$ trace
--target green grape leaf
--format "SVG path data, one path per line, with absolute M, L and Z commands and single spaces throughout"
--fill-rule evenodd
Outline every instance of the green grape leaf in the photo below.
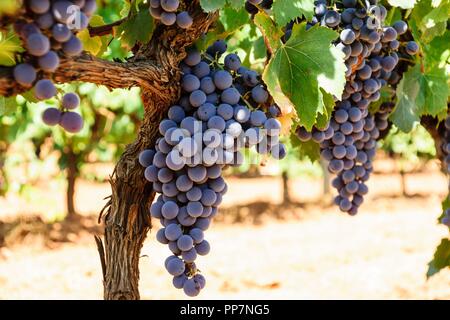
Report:
M 323 113 L 325 109 L 323 98 L 320 89 L 340 99 L 345 85 L 345 65 L 343 61 L 344 56 L 342 52 L 334 47 L 331 43 L 337 36 L 336 32 L 327 28 L 316 26 L 306 31 L 306 23 L 294 26 L 291 38 L 275 52 L 263 74 L 263 78 L 272 96 L 281 108 L 292 106 L 296 111 L 302 125 L 309 130 L 315 124 L 318 113 Z
M 438 3 L 430 0 L 422 0 L 415 6 L 410 19 L 409 18 L 409 23 L 413 31 L 415 39 L 419 39 L 423 43 L 428 43 L 433 40 L 434 37 L 441 35 L 445 32 L 447 23 L 450 13 L 450 0 L 443 0 Z M 437 3 L 439 7 L 434 7 Z
M 399 7 L 403 9 L 410 9 L 414 8 L 415 4 L 416 4 L 416 0 L 388 0 L 388 2 L 391 6 L 395 7 Z
M 240 9 L 244 8 L 245 2 L 245 0 L 227 0 L 228 4 L 234 9 L 236 10 L 240 10 Z
M 429 262 L 428 266 L 429 266 L 427 273 L 427 278 L 431 277 L 437 273 L 442 269 L 450 267 L 450 240 L 448 239 L 442 239 L 434 254 L 433 260 Z
M 436 116 L 447 109 L 447 102 L 449 91 L 445 69 L 435 66 L 424 70 L 423 66 L 417 64 L 405 73 L 397 88 L 397 103 L 391 118 L 395 125 L 405 132 L 409 132 L 413 128 L 414 122 L 420 121 L 420 115 L 429 115 Z
M 283 36 L 283 32 L 277 28 L 272 19 L 264 12 L 260 12 L 255 15 L 254 20 L 255 24 L 257 25 L 267 42 L 267 44 L 273 52 L 277 50 L 282 44 L 281 41 L 281 37 Z
M 442 202 L 442 214 L 438 218 L 437 223 L 441 223 L 441 221 L 445 214 L 446 209 L 450 208 L 450 193 L 449 193 Z
M 33 103 L 37 103 L 41 100 L 39 100 L 35 97 L 33 89 L 32 89 L 20 94 L 26 101 Z
M 253 52 L 255 59 L 262 59 L 266 58 L 267 54 L 267 49 L 263 37 L 259 37 L 256 41 L 252 42 L 253 50 Z
M 445 22 L 437 22 L 435 26 L 423 30 L 422 34 L 420 38 L 422 42 L 427 43 L 431 42 L 434 38 L 441 35 L 446 31 L 447 27 L 447 23 Z
M 224 31 L 229 34 L 230 34 L 237 30 L 247 23 L 250 19 L 249 15 L 244 8 L 236 10 L 228 6 L 220 11 L 220 21 L 224 27 Z
M 10 114 L 16 110 L 17 106 L 16 97 L 6 97 L 0 96 L 0 116 L 6 115 Z
M 423 18 L 419 26 L 420 30 L 424 33 L 430 33 L 430 30 L 436 29 L 436 35 L 442 34 L 445 30 L 442 25 L 446 26 L 447 21 L 450 16 L 450 1 L 446 0 L 445 2 L 438 7 L 433 9 L 427 14 Z M 425 38 L 431 40 L 432 38 L 428 36 Z
M 416 101 L 418 108 L 421 112 L 421 114 L 425 114 L 435 116 L 447 109 L 447 101 L 449 94 L 449 89 L 447 83 L 447 77 L 444 69 L 435 67 L 421 74 L 419 80 L 420 90 Z
M 391 121 L 401 130 L 405 132 L 411 131 L 414 125 L 414 123 L 420 121 L 418 109 L 416 104 L 416 100 L 419 94 L 420 87 L 419 83 L 420 73 L 420 65 L 416 65 L 408 70 L 404 75 L 397 87 L 397 102 L 395 108 L 390 117 Z
M 131 5 L 129 1 L 123 0 L 123 6 L 120 12 L 121 19 L 127 17 L 130 11 L 131 7 Z
M 20 39 L 16 36 L 14 32 L 0 32 L 0 65 L 7 66 L 14 66 L 16 63 L 15 57 L 16 53 L 22 52 L 23 50 Z
M 323 98 L 324 106 L 324 107 L 321 112 L 320 109 L 317 118 L 317 124 L 316 126 L 320 129 L 325 129 L 328 124 L 335 106 L 335 102 L 333 97 L 332 95 L 327 93 L 322 89 L 320 89 L 320 92 Z
M 133 48 L 137 42 L 144 44 L 148 43 L 151 38 L 154 28 L 153 18 L 151 17 L 147 7 L 143 4 L 138 12 L 134 12 L 132 7 L 132 13 L 127 20 L 117 27 L 115 27 L 115 35 L 117 35 L 121 41 L 123 46 L 129 49 Z
M 205 12 L 211 12 L 216 11 L 224 7 L 226 3 L 226 0 L 200 0 L 200 4 L 202 8 Z
M 285 25 L 295 18 L 303 16 L 307 18 L 308 20 L 312 18 L 314 14 L 314 0 L 274 0 L 272 8 L 274 16 L 276 22 L 280 27 Z
M 448 44 L 450 43 L 450 31 L 446 31 L 442 36 L 435 37 L 432 42 L 427 45 L 423 47 L 424 52 L 424 56 L 426 63 L 426 65 L 431 66 L 437 66 L 444 69 L 445 65 L 450 65 L 450 49 Z
M 320 159 L 320 148 L 318 144 L 311 140 L 307 142 L 301 142 L 293 131 L 290 136 L 290 141 L 292 145 L 292 147 L 298 155 L 298 158 L 301 159 L 306 157 L 307 158 L 312 162 L 313 162 Z

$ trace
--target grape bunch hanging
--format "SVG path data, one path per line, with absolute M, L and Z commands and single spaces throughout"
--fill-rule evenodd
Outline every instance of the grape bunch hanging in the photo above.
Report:
M 239 57 L 233 53 L 225 56 L 223 65 L 217 61 L 227 51 L 227 44 L 223 41 L 217 41 L 202 55 L 195 49 L 189 51 L 181 66 L 183 75 L 181 85 L 183 92 L 178 104 L 170 107 L 167 118 L 160 123 L 159 130 L 160 136 L 156 142 L 155 149 L 143 151 L 139 157 L 140 164 L 145 167 L 145 179 L 152 183 L 154 190 L 160 194 L 150 208 L 150 213 L 153 218 L 159 219 L 163 227 L 155 235 L 159 242 L 168 246 L 172 254 L 165 262 L 166 269 L 173 277 L 173 284 L 176 288 L 183 289 L 187 296 L 196 296 L 205 285 L 205 278 L 199 272 L 195 263 L 198 255 L 206 255 L 210 250 L 210 245 L 204 237 L 204 231 L 209 228 L 212 218 L 217 215 L 223 196 L 227 191 L 227 186 L 222 176 L 223 170 L 229 166 L 239 166 L 243 161 L 242 148 L 256 147 L 258 153 L 280 159 L 286 155 L 286 148 L 279 140 L 281 125 L 276 117 L 280 115 L 280 111 L 273 101 L 257 73 L 242 66 Z
M 380 119 L 370 114 L 368 109 L 370 104 L 380 99 L 380 91 L 382 87 L 398 81 L 398 76 L 395 72 L 395 68 L 399 60 L 399 50 L 409 55 L 416 54 L 419 50 L 417 44 L 411 40 L 406 45 L 398 42 L 397 37 L 405 33 L 408 27 L 404 21 L 398 21 L 391 27 L 382 25 L 388 11 L 381 5 L 376 5 L 377 1 L 368 1 L 366 6 L 355 0 L 346 0 L 335 7 L 328 6 L 326 1 L 315 1 L 315 15 L 306 27 L 310 28 L 317 24 L 337 30 L 341 34 L 334 45 L 344 53 L 347 68 L 346 75 L 347 80 L 341 101 L 337 102 L 331 120 L 326 128 L 314 128 L 312 132 L 308 132 L 305 128 L 299 127 L 296 132 L 299 139 L 305 142 L 311 140 L 320 144 L 321 152 L 321 158 L 328 162 L 328 170 L 338 176 L 331 182 L 338 192 L 335 202 L 343 212 L 347 212 L 352 215 L 356 214 L 364 199 L 364 195 L 368 194 L 368 188 L 365 183 L 369 178 L 373 168 L 372 163 L 376 153 L 376 142 L 380 134 L 380 130 L 386 130 L 388 113 L 383 113 Z M 289 39 L 294 22 L 286 27 L 285 41 Z
M 149 10 L 152 17 L 156 19 L 161 21 L 164 25 L 170 26 L 176 24 L 181 28 L 186 29 L 190 28 L 193 22 L 192 18 L 187 11 L 182 11 L 178 13 L 180 2 L 179 0 L 150 0 L 150 6 Z
M 450 174 L 450 116 L 449 114 L 444 122 L 444 141 L 441 147 L 443 153 L 445 157 L 443 162 L 445 166 L 444 169 L 448 177 Z M 449 226 L 450 228 L 450 208 L 448 208 L 444 211 L 444 215 L 442 218 L 441 222 L 445 225 Z M 450 183 L 449 185 L 449 191 L 450 189 Z
M 17 83 L 26 88 L 34 88 L 34 95 L 39 100 L 46 100 L 57 96 L 57 90 L 51 79 L 53 74 L 59 67 L 61 57 L 71 57 L 81 54 L 83 47 L 81 41 L 77 38 L 76 33 L 88 27 L 90 18 L 96 9 L 96 0 L 26 0 L 25 15 L 15 23 L 14 28 L 16 32 L 20 37 L 26 51 L 21 55 L 22 62 L 14 67 L 13 75 Z M 49 108 L 42 115 L 44 123 L 52 126 L 58 124 L 68 132 L 73 133 L 79 132 L 83 126 L 83 120 L 79 114 L 73 111 L 80 105 L 80 98 L 74 93 L 68 93 L 62 97 L 60 108 Z

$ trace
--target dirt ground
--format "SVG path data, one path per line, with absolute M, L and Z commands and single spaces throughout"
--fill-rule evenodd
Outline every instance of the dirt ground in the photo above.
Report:
M 425 172 L 406 176 L 407 192 L 415 197 L 401 197 L 400 175 L 390 172 L 389 164 L 381 166 L 387 171 L 374 175 L 369 183 L 370 193 L 356 218 L 338 212 L 334 206 L 321 205 L 321 181 L 317 179 L 297 179 L 290 182 L 293 200 L 302 204 L 288 208 L 282 205 L 281 180 L 274 178 L 240 179 L 228 178 L 230 192 L 225 197 L 221 219 L 207 231 L 206 236 L 212 247 L 210 254 L 199 258 L 197 265 L 207 279 L 207 286 L 199 298 L 208 299 L 450 299 L 450 270 L 446 270 L 427 281 L 425 277 L 427 265 L 440 239 L 448 234 L 446 228 L 437 224 L 441 200 L 445 195 L 447 181 L 433 162 Z M 102 299 L 102 289 L 100 265 L 92 233 L 71 234 L 72 241 L 49 246 L 42 244 L 38 237 L 25 238 L 23 243 L 0 248 L 0 299 Z M 185 299 L 182 292 L 172 287 L 170 277 L 164 269 L 164 260 L 169 254 L 168 248 L 155 242 L 153 230 L 142 249 L 140 291 L 143 299 Z M 52 191 L 50 187 L 42 192 L 42 200 L 37 205 L 15 197 L 0 199 L 0 219 L 6 221 L 18 215 L 64 207 L 64 196 L 60 187 Z M 105 202 L 99 201 L 109 194 L 108 185 L 80 181 L 77 190 L 77 204 L 80 212 L 87 215 L 97 213 Z

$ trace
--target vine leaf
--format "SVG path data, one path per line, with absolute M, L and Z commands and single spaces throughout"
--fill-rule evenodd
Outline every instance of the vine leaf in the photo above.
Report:
M 245 2 L 245 0 L 228 0 L 228 4 L 234 9 L 236 10 L 240 10 L 240 9 L 244 8 Z
M 449 93 L 449 89 L 447 83 L 446 71 L 442 68 L 433 67 L 430 71 L 422 74 L 419 79 L 420 90 L 419 94 L 417 98 L 417 102 L 419 110 L 424 114 L 436 116 L 442 112 L 442 111 L 447 109 L 447 101 Z
M 282 31 L 278 29 L 271 18 L 264 12 L 260 12 L 255 15 L 254 20 L 255 23 L 258 27 L 266 40 L 266 44 L 271 52 L 276 51 L 281 45 L 281 38 L 283 35 Z
M 434 275 L 444 268 L 450 267 L 450 240 L 448 239 L 442 239 L 441 243 L 439 245 L 436 249 L 433 259 L 428 265 L 429 267 L 427 273 L 427 278 L 428 278 Z
M 223 26 L 225 33 L 230 34 L 242 27 L 244 25 L 248 23 L 249 19 L 249 14 L 242 8 L 237 10 L 229 6 L 228 6 L 223 9 L 220 13 L 219 19 Z
M 96 56 L 100 56 L 107 50 L 108 44 L 108 36 L 101 36 L 103 37 L 97 36 L 91 37 L 88 28 L 78 33 L 78 38 L 82 41 L 84 50 L 88 51 Z M 93 15 L 90 21 L 90 26 L 95 27 L 105 25 L 104 18 L 98 15 Z
M 305 128 L 311 130 L 316 121 L 317 115 L 325 112 L 324 98 L 321 90 L 340 99 L 345 85 L 345 65 L 343 61 L 343 53 L 330 43 L 338 36 L 336 32 L 327 28 L 316 26 L 306 31 L 306 23 L 294 26 L 291 38 L 275 52 L 263 74 L 263 79 L 278 105 L 282 108 L 286 105 L 292 105 L 296 111 L 300 121 Z
M 388 0 L 388 2 L 391 6 L 403 8 L 401 9 L 410 9 L 414 8 L 415 4 L 416 4 L 416 0 Z
M 6 97 L 0 96 L 0 116 L 7 115 L 15 111 L 17 107 L 16 97 Z
M 428 43 L 436 37 L 441 35 L 445 32 L 447 23 L 450 13 L 450 0 L 435 1 L 427 0 L 423 0 L 418 2 L 413 11 L 409 23 L 412 29 L 415 39 L 420 39 L 422 43 Z M 419 30 L 421 34 L 417 34 Z
M 16 63 L 15 58 L 15 54 L 23 51 L 20 39 L 16 36 L 14 32 L 0 33 L 0 65 L 7 66 L 14 66 Z
M 405 73 L 397 88 L 397 95 L 398 99 L 394 110 L 391 116 L 392 122 L 401 130 L 405 132 L 411 131 L 415 122 L 420 121 L 420 115 L 428 115 L 437 116 L 447 108 L 447 100 L 449 91 L 446 78 L 445 70 L 440 68 L 434 67 L 426 71 L 421 70 L 421 65 L 417 64 Z
M 294 152 L 298 155 L 298 159 L 307 158 L 312 162 L 314 162 L 320 159 L 320 149 L 319 145 L 315 142 L 311 140 L 304 142 L 300 141 L 294 132 L 292 134 L 291 132 L 290 140 L 292 147 L 295 151 Z
M 417 106 L 415 102 L 419 93 L 420 86 L 419 85 L 419 81 L 420 65 L 416 65 L 405 73 L 397 88 L 397 102 L 394 110 L 390 117 L 393 123 L 401 130 L 405 132 L 411 131 L 414 125 L 414 123 L 420 120 Z
M 224 7 L 226 3 L 226 0 L 200 0 L 200 4 L 202 8 L 205 12 L 212 12 Z M 235 2 L 237 1 L 232 1 Z
M 314 0 L 275 0 L 272 7 L 273 12 L 276 23 L 281 26 L 285 25 L 295 18 L 303 16 L 309 20 L 313 17 L 315 5 L 314 4 Z
M 423 18 L 419 26 L 421 31 L 425 34 L 429 29 L 438 28 L 437 35 L 444 33 L 441 30 L 443 25 L 446 25 L 448 19 L 450 15 L 450 0 L 446 0 L 437 7 L 433 8 L 430 12 L 423 16 Z M 438 27 L 441 26 L 441 28 Z M 444 30 L 445 32 L 445 27 Z
M 129 18 L 120 25 L 114 28 L 115 33 L 120 39 L 122 44 L 125 48 L 130 49 L 134 47 L 136 43 L 140 43 L 145 44 L 149 42 L 151 38 L 154 29 L 154 25 L 152 17 L 151 17 L 147 6 L 141 4 L 139 12 L 133 5 L 130 10 Z

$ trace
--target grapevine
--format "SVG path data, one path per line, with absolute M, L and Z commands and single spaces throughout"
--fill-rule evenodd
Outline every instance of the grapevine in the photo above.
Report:
M 361 6 L 355 1 L 344 1 L 341 9 L 328 9 L 326 1 L 316 1 L 315 17 L 308 23 L 309 27 L 319 24 L 338 30 L 340 34 L 339 40 L 334 45 L 344 53 L 347 67 L 346 77 L 347 81 L 341 101 L 337 103 L 330 122 L 325 128 L 315 128 L 311 133 L 301 126 L 297 130 L 297 135 L 300 140 L 305 142 L 311 140 L 321 145 L 321 158 L 329 163 L 328 168 L 329 172 L 337 175 L 332 184 L 338 192 L 334 203 L 344 212 L 355 215 L 361 205 L 368 190 L 366 183 L 373 169 L 372 163 L 376 153 L 376 142 L 380 134 L 380 130 L 386 129 L 388 113 L 378 119 L 369 113 L 370 104 L 380 99 L 380 92 L 381 88 L 399 80 L 395 71 L 399 58 L 398 52 L 400 44 L 396 37 L 405 33 L 407 29 L 406 23 L 402 21 L 396 22 L 393 27 L 386 27 L 382 25 L 388 11 L 383 6 L 371 5 L 367 7 Z M 419 51 L 417 45 L 409 41 L 405 48 L 407 54 L 415 54 Z M 285 40 L 289 39 L 293 23 L 286 27 Z
M 168 246 L 173 254 L 166 259 L 165 266 L 168 272 L 173 276 L 173 285 L 189 296 L 196 296 L 205 285 L 205 278 L 199 272 L 195 263 L 198 255 L 209 254 L 210 246 L 204 235 L 212 220 L 218 213 L 218 208 L 228 188 L 221 174 L 227 166 L 240 166 L 244 159 L 239 149 L 255 147 L 258 153 L 264 155 L 269 154 L 278 159 L 282 159 L 286 154 L 286 148 L 279 140 L 281 125 L 276 118 L 279 114 L 279 108 L 274 104 L 257 73 L 242 66 L 238 55 L 232 53 L 225 56 L 223 65 L 217 61 L 227 50 L 225 41 L 216 41 L 203 56 L 195 49 L 190 50 L 181 67 L 183 74 L 181 83 L 183 94 L 177 105 L 170 107 L 167 118 L 160 123 L 159 130 L 161 137 L 157 140 L 155 148 L 143 151 L 139 157 L 140 164 L 145 167 L 145 178 L 153 184 L 153 189 L 161 194 L 151 206 L 150 211 L 152 217 L 160 220 L 163 227 L 155 235 L 159 242 Z
M 96 9 L 96 0 L 77 1 L 35 0 L 28 0 L 25 15 L 13 25 L 15 30 L 20 36 L 26 49 L 21 58 L 22 62 L 14 68 L 14 79 L 22 86 L 26 88 L 34 88 L 34 94 L 37 100 L 51 99 L 57 95 L 57 90 L 51 78 L 52 74 L 58 69 L 61 56 L 76 56 L 80 54 L 83 48 L 80 40 L 76 37 L 76 33 L 88 27 L 90 18 Z M 77 134 L 83 127 L 83 120 L 79 114 L 72 111 L 80 105 L 79 97 L 74 93 L 68 93 L 61 98 L 61 108 L 48 108 L 42 115 L 43 121 L 48 125 L 53 126 L 58 124 L 68 132 Z

